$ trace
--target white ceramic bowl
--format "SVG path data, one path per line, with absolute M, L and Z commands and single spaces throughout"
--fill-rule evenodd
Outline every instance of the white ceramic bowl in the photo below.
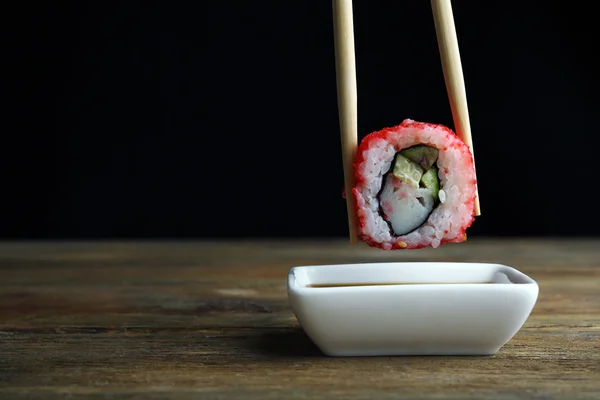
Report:
M 288 277 L 288 293 L 291 306 L 301 326 L 316 345 L 327 355 L 336 356 L 431 355 L 493 355 L 516 334 L 530 314 L 536 302 L 539 290 L 536 282 L 524 274 L 505 265 L 480 263 L 374 263 L 361 264 L 306 266 L 291 268 Z

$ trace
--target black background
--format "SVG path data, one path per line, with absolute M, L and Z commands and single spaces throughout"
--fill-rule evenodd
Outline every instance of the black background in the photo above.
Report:
M 344 236 L 347 232 L 336 98 L 331 3 L 327 0 L 308 0 L 296 2 L 272 1 L 232 2 L 118 2 L 90 1 L 19 3 L 20 10 L 5 10 L 3 65 L 9 69 L 3 75 L 2 215 L 0 234 L 5 238 L 241 237 Z M 596 196 L 599 134 L 598 24 L 588 3 L 571 1 L 462 1 L 452 2 L 467 89 L 480 190 L 482 213 L 470 230 L 470 235 L 594 235 L 600 233 Z M 445 89 L 429 1 L 354 1 L 359 107 L 359 137 L 409 118 L 453 126 Z

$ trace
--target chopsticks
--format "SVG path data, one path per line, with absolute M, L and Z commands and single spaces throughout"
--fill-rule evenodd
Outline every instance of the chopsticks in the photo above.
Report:
M 466 93 L 463 74 L 451 3 L 451 0 L 431 0 L 431 4 L 444 77 L 456 132 L 463 142 L 469 147 L 475 165 Z M 474 211 L 475 216 L 480 216 L 479 194 L 476 186 L 475 210 Z
M 333 0 L 334 38 L 338 106 L 342 151 L 345 191 L 350 240 L 351 244 L 358 244 L 358 234 L 356 204 L 352 191 L 355 184 L 353 165 L 356 154 L 358 142 L 357 123 L 357 91 L 353 23 L 352 0 Z M 475 163 L 464 80 L 451 4 L 450 0 L 431 0 L 432 10 L 444 77 L 456 132 L 461 139 L 469 148 Z M 475 216 L 480 216 L 479 194 L 476 187 L 475 210 Z
M 355 185 L 355 179 L 353 165 L 356 154 L 358 140 L 357 127 L 357 91 L 353 25 L 352 0 L 333 0 L 334 30 L 335 54 L 338 104 L 342 151 L 345 191 L 349 229 L 350 244 L 358 244 L 358 235 L 356 203 L 352 190 Z

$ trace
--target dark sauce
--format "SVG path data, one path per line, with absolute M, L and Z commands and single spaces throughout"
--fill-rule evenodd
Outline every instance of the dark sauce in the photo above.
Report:
M 345 287 L 350 287 L 373 286 L 385 286 L 408 285 L 416 285 L 439 284 L 491 284 L 494 282 L 380 282 L 376 283 L 347 283 L 325 284 L 310 284 L 306 287 L 317 288 L 322 288 Z

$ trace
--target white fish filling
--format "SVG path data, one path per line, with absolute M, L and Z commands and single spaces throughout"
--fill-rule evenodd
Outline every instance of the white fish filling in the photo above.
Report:
M 403 235 L 416 229 L 424 223 L 432 212 L 434 205 L 434 199 L 431 190 L 427 188 L 419 188 L 395 178 L 392 174 L 388 174 L 382 191 L 380 194 L 380 204 L 383 211 L 384 219 L 390 223 L 392 229 L 396 235 Z

